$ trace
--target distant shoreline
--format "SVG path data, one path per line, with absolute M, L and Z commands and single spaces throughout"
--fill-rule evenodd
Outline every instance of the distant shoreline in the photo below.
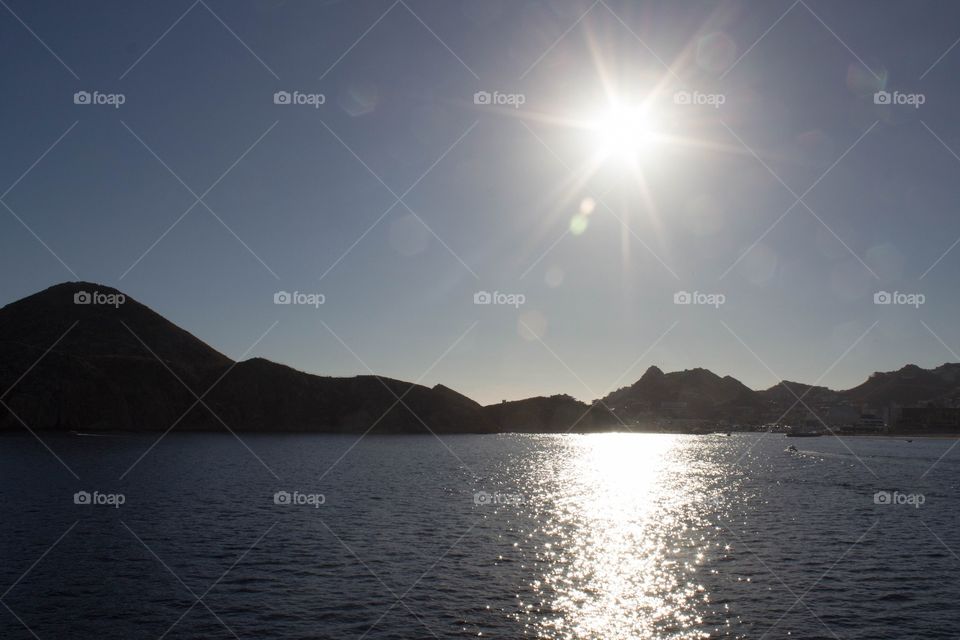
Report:
M 751 389 L 731 376 L 721 376 L 701 367 L 666 373 L 652 365 L 634 382 L 587 404 L 563 393 L 484 405 L 444 384 L 426 385 L 376 375 L 320 376 L 259 357 L 235 361 L 121 291 L 91 282 L 65 282 L 11 303 L 0 309 L 0 383 L 7 411 L 0 411 L 0 430 L 77 431 L 82 433 L 159 432 L 172 428 L 206 431 L 231 430 L 241 433 L 326 433 L 359 434 L 369 431 L 386 434 L 449 433 L 594 433 L 617 431 L 661 433 L 761 432 L 769 424 L 795 424 L 810 429 L 833 424 L 860 425 L 867 432 L 888 424 L 919 433 L 882 434 L 893 437 L 960 437 L 960 379 L 960 363 L 946 363 L 930 371 L 910 364 L 897 371 L 873 373 L 861 386 L 839 391 L 785 380 L 763 391 Z M 91 293 L 123 303 L 91 304 Z M 816 425 L 811 405 L 824 414 Z

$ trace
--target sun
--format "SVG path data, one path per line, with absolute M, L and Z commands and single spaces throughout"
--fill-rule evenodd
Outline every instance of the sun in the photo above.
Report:
M 628 105 L 616 104 L 596 116 L 591 123 L 590 129 L 594 132 L 598 152 L 602 159 L 614 158 L 624 161 L 635 162 L 648 153 L 656 144 L 657 132 L 657 124 L 655 115 L 647 105 Z

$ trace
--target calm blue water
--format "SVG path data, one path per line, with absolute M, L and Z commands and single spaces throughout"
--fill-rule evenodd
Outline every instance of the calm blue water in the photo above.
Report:
M 242 436 L 249 449 L 229 435 L 170 434 L 135 465 L 157 436 L 44 438 L 79 480 L 28 434 L 0 439 L 0 638 L 468 638 L 957 638 L 960 628 L 960 507 L 957 502 L 960 447 L 933 466 L 954 441 L 847 438 L 786 439 L 779 435 L 675 436 L 620 434 L 581 436 L 528 436 L 368 437 L 358 443 L 350 436 Z M 124 504 L 74 504 L 78 490 L 100 501 Z M 287 491 L 295 504 L 275 504 L 277 491 Z M 877 491 L 890 491 L 892 505 L 875 503 Z

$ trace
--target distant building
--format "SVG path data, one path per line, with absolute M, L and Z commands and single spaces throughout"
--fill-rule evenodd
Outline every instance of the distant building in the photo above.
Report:
M 852 405 L 844 404 L 830 406 L 826 411 L 824 415 L 824 419 L 828 424 L 839 427 L 851 427 L 857 425 L 861 419 L 861 411 Z
M 855 427 L 856 431 L 863 433 L 884 433 L 887 429 L 887 425 L 884 419 L 877 415 L 872 413 L 865 413 L 860 415 Z
M 960 433 L 960 408 L 942 407 L 901 407 L 894 410 L 891 427 L 897 431 L 902 432 Z

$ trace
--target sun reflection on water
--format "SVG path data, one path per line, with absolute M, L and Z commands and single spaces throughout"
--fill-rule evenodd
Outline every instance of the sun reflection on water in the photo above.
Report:
M 606 434 L 566 438 L 560 461 L 533 472 L 533 491 L 538 494 L 534 515 L 539 523 L 538 538 L 545 540 L 537 548 L 538 578 L 530 587 L 541 604 L 538 614 L 528 620 L 544 638 L 703 638 L 700 612 L 710 596 L 698 581 L 697 571 L 708 543 L 697 530 L 703 522 L 702 498 L 705 487 L 699 485 L 679 436 L 663 435 Z

